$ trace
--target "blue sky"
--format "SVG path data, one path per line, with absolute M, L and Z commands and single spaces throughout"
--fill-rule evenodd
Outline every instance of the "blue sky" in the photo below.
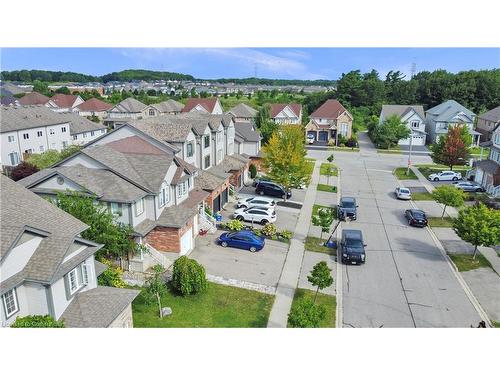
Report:
M 254 76 L 257 69 L 257 77 L 292 79 L 338 79 L 342 72 L 358 69 L 365 73 L 373 68 L 379 71 L 382 76 L 391 70 L 399 70 L 409 75 L 412 63 L 416 64 L 417 71 L 443 69 L 453 72 L 474 69 L 491 69 L 500 67 L 500 48 L 487 48 L 3 48 L 1 52 L 1 70 L 35 69 L 70 71 L 98 75 L 126 69 L 144 69 L 168 71 L 190 74 L 198 78 L 241 78 Z

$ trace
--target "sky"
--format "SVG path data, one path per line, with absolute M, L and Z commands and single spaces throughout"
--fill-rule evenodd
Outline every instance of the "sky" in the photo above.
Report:
M 222 78 L 241 78 L 252 77 L 284 79 L 337 79 L 344 73 L 358 69 L 364 72 L 376 69 L 382 77 L 391 70 L 398 70 L 410 77 L 413 62 L 416 66 L 416 71 L 443 69 L 453 72 L 484 69 L 500 68 L 500 48 L 1 48 L 0 66 L 2 70 L 39 69 L 43 70 L 68 71 L 94 75 L 100 75 L 126 69 L 142 69 L 166 71 L 190 74 L 197 78 L 213 79 Z

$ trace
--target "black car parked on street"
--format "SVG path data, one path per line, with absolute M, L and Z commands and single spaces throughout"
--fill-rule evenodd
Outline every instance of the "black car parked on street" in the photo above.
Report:
M 366 259 L 366 255 L 365 250 L 366 245 L 363 240 L 363 236 L 361 230 L 344 229 L 342 231 L 341 242 L 341 246 L 342 262 L 352 264 L 361 264 L 365 263 Z
M 342 197 L 340 200 L 338 207 L 338 216 L 339 220 L 345 220 L 347 219 L 352 220 L 356 220 L 357 218 L 357 208 L 358 206 L 356 202 L 356 199 L 351 197 Z
M 428 223 L 426 215 L 424 211 L 417 209 L 407 209 L 405 212 L 405 217 L 407 218 L 409 226 L 423 227 L 427 226 Z

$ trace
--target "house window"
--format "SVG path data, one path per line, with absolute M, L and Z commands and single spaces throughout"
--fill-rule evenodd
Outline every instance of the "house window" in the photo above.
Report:
M 348 132 L 348 124 L 346 123 L 341 123 L 340 132 L 344 137 L 346 137 Z
M 149 116 L 155 116 L 155 112 L 154 109 L 149 109 Z
M 177 195 L 178 197 L 182 197 L 182 196 L 186 195 L 187 191 L 187 184 L 185 181 L 177 186 Z
M 135 212 L 136 216 L 137 216 L 141 215 L 144 211 L 144 198 L 143 198 L 136 202 L 135 207 Z
M 89 271 L 88 266 L 85 262 L 81 264 L 82 276 L 82 280 L 84 285 L 88 285 L 89 281 Z
M 87 137 L 87 133 L 85 133 L 87 132 L 83 133 L 83 138 L 86 138 Z
M 170 198 L 169 197 L 169 186 L 163 186 L 160 192 L 160 196 L 159 199 L 160 203 L 160 207 L 162 207 L 168 203 Z
M 66 127 L 62 127 L 61 130 L 62 133 L 65 133 L 66 131 Z
M 42 145 L 40 146 L 39 147 L 40 152 L 44 152 L 44 146 Z
M 54 135 L 55 134 L 55 130 L 54 129 L 50 129 L 49 132 L 50 135 Z
M 122 204 L 120 203 L 111 202 L 110 206 L 110 210 L 113 215 L 119 217 L 121 217 L 123 213 L 122 210 Z
M 78 290 L 80 286 L 79 283 L 77 271 L 77 268 L 75 268 L 68 273 L 68 282 L 70 293 L 73 294 Z
M 208 156 L 205 156 L 204 163 L 204 168 L 206 169 L 210 167 L 210 155 L 206 155 Z
M 204 138 L 204 148 L 206 148 L 210 147 L 210 137 L 209 135 L 205 135 Z
M 62 141 L 62 147 L 63 149 L 67 148 L 68 144 L 68 142 L 66 141 Z
M 189 142 L 187 145 L 187 157 L 192 157 L 194 153 L 194 147 L 193 142 Z
M 95 134 L 95 132 L 93 131 L 91 131 L 91 136 L 94 136 Z
M 77 135 L 73 135 L 73 140 L 77 140 L 78 136 Z
M 18 301 L 17 300 L 17 296 L 15 288 L 14 288 L 3 294 L 2 298 L 4 306 L 5 312 L 7 318 L 11 317 L 14 314 L 19 311 Z
M 23 135 L 23 139 L 27 140 L 28 138 L 29 140 L 29 134 L 28 133 L 24 133 Z
M 15 141 L 15 137 L 13 136 L 8 136 L 8 142 L 11 143 Z
M 37 137 L 42 137 L 43 136 L 43 132 L 41 131 L 37 131 Z
M 11 165 L 17 165 L 19 162 L 19 156 L 17 152 L 13 152 L 9 154 L 9 157 Z
M 419 128 L 419 121 L 411 121 L 411 127 L 414 128 Z

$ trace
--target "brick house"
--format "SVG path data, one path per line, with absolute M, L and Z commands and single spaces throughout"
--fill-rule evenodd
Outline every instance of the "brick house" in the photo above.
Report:
M 329 99 L 310 115 L 310 120 L 305 128 L 306 134 L 314 137 L 314 141 L 326 143 L 333 139 L 337 143 L 339 134 L 346 138 L 350 138 L 352 135 L 352 127 L 353 117 L 339 101 L 335 99 Z
M 482 142 L 486 142 L 491 140 L 493 133 L 500 122 L 500 106 L 492 109 L 478 116 L 476 128 L 477 132 L 481 133 L 480 140 Z

